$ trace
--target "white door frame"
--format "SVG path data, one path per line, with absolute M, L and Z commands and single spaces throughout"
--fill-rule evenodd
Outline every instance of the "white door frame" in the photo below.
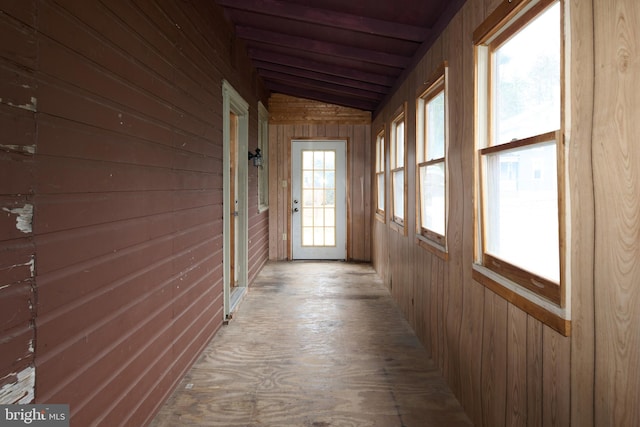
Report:
M 344 138 L 337 138 L 333 139 L 291 139 L 291 186 L 290 203 L 292 208 L 290 212 L 291 217 L 289 234 L 291 237 L 290 246 L 291 259 L 348 259 L 347 239 L 348 229 L 348 176 L 347 172 L 348 140 Z M 342 208 L 344 216 L 336 219 L 336 248 L 325 250 L 320 247 L 314 250 L 310 250 L 300 247 L 296 256 L 296 246 L 302 246 L 297 244 L 297 240 L 302 238 L 299 231 L 296 235 L 296 226 L 301 219 L 302 209 L 300 205 L 300 212 L 295 212 L 295 198 L 300 197 L 300 203 L 302 203 L 301 195 L 296 193 L 301 192 L 301 182 L 296 183 L 296 178 L 294 174 L 296 170 L 296 162 L 300 163 L 302 159 L 295 157 L 296 146 L 302 150 L 307 149 L 335 149 L 337 154 L 336 159 L 336 171 L 341 171 L 343 175 L 342 187 L 336 173 L 336 209 Z M 335 255 L 336 251 L 332 249 L 340 249 L 340 255 Z
M 231 289 L 233 280 L 237 280 L 237 292 L 245 293 L 248 285 L 248 162 L 244 153 L 248 153 L 248 141 L 249 105 L 227 81 L 223 80 L 222 84 L 223 104 L 223 225 L 223 283 L 224 305 L 223 316 L 226 321 L 239 299 L 235 294 L 232 301 Z M 229 206 L 231 198 L 231 176 L 229 168 L 231 157 L 230 145 L 231 141 L 230 126 L 230 116 L 233 112 L 238 118 L 237 165 L 236 187 L 238 198 L 236 223 L 235 242 L 235 277 L 231 277 L 230 263 L 231 257 L 230 249 L 231 245 L 231 210 Z

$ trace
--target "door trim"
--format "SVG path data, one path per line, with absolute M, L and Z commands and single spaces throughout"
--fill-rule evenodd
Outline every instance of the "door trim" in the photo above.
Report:
M 316 137 L 291 137 L 287 148 L 288 168 L 288 183 L 289 189 L 287 197 L 287 230 L 288 236 L 287 243 L 287 260 L 293 261 L 293 241 L 292 234 L 293 230 L 292 215 L 293 211 L 292 200 L 292 147 L 294 141 L 316 141 L 320 142 L 335 141 L 341 141 L 345 143 L 345 180 L 346 186 L 345 191 L 346 205 L 345 209 L 346 219 L 345 230 L 346 234 L 345 239 L 345 260 L 351 260 L 351 242 L 350 238 L 351 234 L 351 169 L 350 165 L 351 149 L 350 138 L 346 136 L 342 137 L 327 137 L 320 136 Z
M 223 79 L 222 84 L 223 106 L 222 116 L 223 120 L 223 239 L 223 320 L 228 320 L 230 315 L 241 298 L 236 292 L 245 293 L 248 285 L 248 162 L 243 160 L 242 153 L 248 153 L 248 139 L 249 105 L 227 81 Z M 232 298 L 231 291 L 231 283 L 234 279 L 231 275 L 230 263 L 231 257 L 231 225 L 231 210 L 229 205 L 231 198 L 231 175 L 229 169 L 231 154 L 230 113 L 232 112 L 238 117 L 237 154 L 237 185 L 238 204 L 237 208 L 238 216 L 234 219 L 237 223 L 235 238 L 236 255 L 234 264 L 238 286 Z

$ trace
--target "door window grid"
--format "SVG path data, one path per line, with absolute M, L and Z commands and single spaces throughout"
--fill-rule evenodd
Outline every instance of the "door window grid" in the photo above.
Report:
M 302 246 L 311 247 L 336 247 L 336 205 L 335 201 L 336 189 L 336 150 L 302 150 L 302 198 L 301 209 L 302 219 L 301 223 L 302 233 Z

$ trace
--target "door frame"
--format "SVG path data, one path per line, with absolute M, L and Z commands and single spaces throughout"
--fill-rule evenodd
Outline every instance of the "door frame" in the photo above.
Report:
M 287 259 L 293 262 L 293 228 L 292 219 L 293 213 L 292 198 L 293 184 L 292 149 L 294 141 L 316 141 L 320 142 L 333 141 L 345 141 L 345 178 L 346 186 L 345 190 L 346 204 L 346 222 L 345 226 L 346 232 L 346 239 L 345 260 L 350 260 L 351 250 L 350 232 L 351 230 L 351 204 L 350 200 L 351 196 L 351 179 L 350 162 L 351 146 L 349 137 L 323 137 L 294 137 L 290 138 L 287 153 L 289 161 L 288 174 L 289 191 L 287 197 L 287 208 L 288 212 L 287 221 L 288 242 L 287 249 Z
M 222 114 L 223 122 L 223 265 L 223 294 L 224 298 L 223 320 L 228 320 L 236 305 L 247 290 L 248 282 L 248 163 L 242 153 L 248 153 L 248 139 L 249 105 L 231 85 L 228 81 L 222 80 L 223 108 Z M 236 153 L 231 153 L 230 113 L 237 115 L 238 126 Z M 232 177 L 229 169 L 232 154 L 236 156 L 237 162 L 236 166 L 235 187 L 237 191 L 237 208 L 231 202 Z M 234 265 L 235 275 L 231 277 L 231 247 L 235 247 Z M 235 279 L 237 284 L 232 295 L 232 283 Z M 232 222 L 233 211 L 237 209 L 238 213 Z M 234 245 L 230 240 L 234 235 Z M 234 222 L 234 230 L 230 229 Z

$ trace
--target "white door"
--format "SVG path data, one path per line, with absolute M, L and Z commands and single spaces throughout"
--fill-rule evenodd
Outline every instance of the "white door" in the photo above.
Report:
M 325 141 L 303 140 L 292 140 L 292 193 L 291 197 L 292 215 L 292 259 L 346 259 L 346 140 Z

